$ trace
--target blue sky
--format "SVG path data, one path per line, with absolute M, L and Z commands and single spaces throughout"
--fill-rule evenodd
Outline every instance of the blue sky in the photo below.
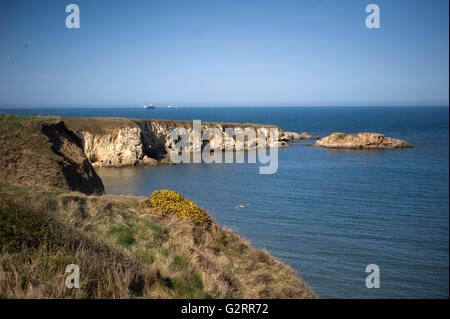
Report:
M 1 0 L 0 8 L 0 106 L 139 106 L 143 104 L 197 106 L 277 106 L 392 105 L 448 105 L 449 101 L 449 35 L 448 0 L 419 1 L 409 0 L 300 0 L 288 1 L 284 0 L 130 1 L 71 0 L 39 1 Z M 365 7 L 372 2 L 378 4 L 381 10 L 381 29 L 365 28 Z M 81 29 L 67 29 L 65 7 L 72 2 L 80 6 Z

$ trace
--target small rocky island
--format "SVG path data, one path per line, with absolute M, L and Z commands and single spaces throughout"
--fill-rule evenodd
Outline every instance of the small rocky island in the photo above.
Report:
M 413 145 L 403 140 L 387 137 L 382 134 L 376 133 L 362 133 L 352 134 L 338 133 L 334 133 L 326 137 L 320 139 L 312 146 L 319 146 L 328 148 L 345 149 L 386 149 L 409 148 L 414 147 Z

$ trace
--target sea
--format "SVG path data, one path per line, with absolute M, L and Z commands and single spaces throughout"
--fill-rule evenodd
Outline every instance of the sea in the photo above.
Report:
M 110 168 L 96 169 L 105 184 L 107 193 L 149 196 L 155 189 L 172 189 L 188 197 L 209 212 L 220 225 L 233 230 L 258 248 L 265 249 L 278 259 L 291 266 L 320 298 L 449 298 L 449 107 L 406 107 L 192 107 L 181 109 L 158 108 L 151 110 L 134 107 L 100 108 L 0 108 L 1 113 L 53 115 L 84 117 L 120 117 L 142 119 L 161 119 L 259 123 L 277 125 L 286 131 L 306 132 L 323 137 L 334 132 L 352 133 L 376 132 L 408 141 L 416 147 L 409 149 L 385 150 L 334 150 L 311 146 L 312 141 L 300 141 L 278 151 L 278 171 L 271 175 L 259 175 L 259 164 L 183 164 L 152 167 Z M 368 288 L 366 267 L 373 264 L 379 268 L 379 288 Z

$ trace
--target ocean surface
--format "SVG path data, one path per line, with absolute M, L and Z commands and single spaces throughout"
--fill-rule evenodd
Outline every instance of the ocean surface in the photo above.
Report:
M 305 145 L 312 141 L 298 142 L 279 150 L 279 168 L 275 175 L 258 175 L 259 164 L 185 164 L 169 166 L 97 169 L 109 193 L 149 196 L 155 189 L 167 188 L 180 192 L 204 208 L 223 226 L 230 228 L 259 248 L 263 248 L 295 269 L 320 298 L 447 298 L 449 293 L 449 138 L 448 107 L 270 107 L 258 108 L 243 107 L 239 108 L 198 108 L 145 110 L 141 108 L 0 109 L 2 113 L 140 118 L 240 122 L 275 124 L 288 131 L 308 132 L 322 137 L 337 131 L 346 133 L 375 132 L 406 140 L 416 146 L 411 149 L 359 151 L 353 150 L 331 150 Z M 368 289 L 365 285 L 366 274 L 365 269 L 368 264 L 377 264 L 380 269 L 380 289 Z M 234 208 L 245 204 L 244 208 Z

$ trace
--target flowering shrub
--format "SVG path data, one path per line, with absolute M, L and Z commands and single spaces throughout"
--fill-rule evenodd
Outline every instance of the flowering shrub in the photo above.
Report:
M 202 209 L 197 205 L 180 194 L 174 191 L 168 190 L 155 190 L 152 194 L 146 201 L 154 210 L 162 216 L 165 216 L 169 214 L 174 214 L 180 218 L 190 217 L 194 222 L 200 225 L 207 225 L 211 223 L 211 219 L 209 215 Z

